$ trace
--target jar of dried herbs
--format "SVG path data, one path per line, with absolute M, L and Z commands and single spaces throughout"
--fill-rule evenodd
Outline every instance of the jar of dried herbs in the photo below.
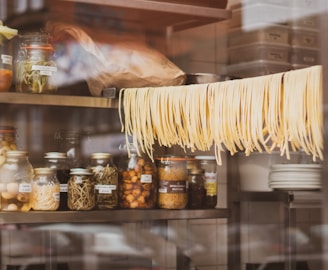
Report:
M 117 190 L 118 180 L 118 169 L 114 164 L 112 159 L 112 155 L 109 153 L 93 153 L 91 156 L 90 169 L 92 170 L 94 178 L 96 182 L 95 190 L 96 202 L 96 209 L 115 209 L 118 205 L 118 194 Z
M 95 192 L 95 183 L 92 171 L 89 169 L 80 168 L 76 169 L 72 168 L 70 171 L 71 176 L 68 182 L 68 208 L 71 210 L 90 210 L 94 209 L 96 205 Z
M 21 92 L 43 94 L 52 94 L 57 91 L 57 87 L 55 83 L 54 76 L 57 71 L 57 66 L 54 60 L 54 48 L 50 41 L 51 36 L 46 33 L 40 33 L 30 33 L 20 36 L 21 38 L 20 49 L 18 53 L 18 58 L 16 64 L 16 91 Z

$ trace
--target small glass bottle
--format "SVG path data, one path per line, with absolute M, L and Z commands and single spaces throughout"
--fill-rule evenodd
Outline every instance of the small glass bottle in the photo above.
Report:
M 26 212 L 31 209 L 30 201 L 31 191 L 31 183 L 33 176 L 33 168 L 29 161 L 28 157 L 28 153 L 25 151 L 7 151 L 5 154 L 6 161 L 0 166 L 0 183 L 1 205 L 1 211 L 17 211 Z
M 187 161 L 185 157 L 173 156 L 161 156 L 156 159 L 157 164 L 159 184 L 158 205 L 160 208 L 169 209 L 182 209 L 186 208 L 188 202 L 187 179 L 188 181 L 187 166 Z
M 205 204 L 206 195 L 205 182 L 204 171 L 205 170 L 201 169 L 194 168 L 189 171 L 188 176 L 188 208 L 193 209 L 200 209 L 204 208 Z
M 200 166 L 205 172 L 204 171 L 205 179 L 205 187 L 206 191 L 205 208 L 210 209 L 215 208 L 217 204 L 217 190 L 218 186 L 217 181 L 217 167 L 216 158 L 213 156 L 197 156 L 195 157 L 198 161 L 199 159 Z
M 0 33 L 0 92 L 8 92 L 12 84 L 13 70 L 12 64 L 13 60 L 11 42 L 4 35 Z
M 124 155 L 121 160 L 119 171 L 119 204 L 121 208 L 139 208 L 146 209 L 155 208 L 157 204 L 157 176 L 156 165 L 145 155 L 138 155 L 136 149 L 132 146 L 130 146 L 130 158 Z
M 33 210 L 54 211 L 59 208 L 60 200 L 60 184 L 57 178 L 56 173 L 56 168 L 34 168 L 34 175 L 32 183 L 31 203 L 31 207 Z
M 57 87 L 54 79 L 54 75 L 57 71 L 57 67 L 54 59 L 54 48 L 50 41 L 50 34 L 36 32 L 34 33 L 28 33 L 21 36 L 21 41 L 20 48 L 16 65 L 16 91 L 20 92 L 42 94 L 52 94 L 57 92 Z
M 71 210 L 90 210 L 94 209 L 96 205 L 95 188 L 95 183 L 91 169 L 77 168 L 76 169 L 72 168 L 70 171 L 70 178 L 68 182 L 68 208 Z
M 56 175 L 58 180 L 60 184 L 60 204 L 58 210 L 61 211 L 65 211 L 69 210 L 69 209 L 67 205 L 67 193 L 68 181 L 70 177 L 70 169 L 66 159 L 67 159 L 67 157 L 66 153 L 58 152 L 47 152 L 49 153 L 45 153 L 45 166 L 47 167 L 56 169 Z
M 92 153 L 91 158 L 90 169 L 92 170 L 96 184 L 95 189 L 96 187 L 96 209 L 112 209 L 117 208 L 118 204 L 118 194 L 117 190 L 118 186 L 118 171 L 117 167 L 113 164 L 112 155 L 109 153 Z
M 0 166 L 5 160 L 5 153 L 6 151 L 17 150 L 16 139 L 16 130 L 14 127 L 10 126 L 0 126 Z

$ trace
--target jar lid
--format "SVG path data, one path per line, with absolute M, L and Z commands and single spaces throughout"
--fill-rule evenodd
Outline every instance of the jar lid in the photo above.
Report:
M 49 175 L 50 174 L 54 174 L 56 173 L 56 169 L 54 168 L 44 167 L 42 168 L 34 168 L 34 173 L 37 174 L 45 174 Z
M 207 160 L 211 161 L 216 160 L 216 157 L 214 156 L 195 156 L 195 159 L 200 160 Z
M 204 169 L 196 168 L 194 168 L 190 170 L 189 173 L 192 174 L 204 174 L 205 170 L 204 172 Z
M 9 150 L 5 152 L 5 155 L 8 157 L 14 157 L 27 156 L 28 154 L 28 152 L 27 151 L 15 150 Z
M 156 160 L 164 162 L 167 161 L 185 161 L 189 159 L 190 158 L 186 158 L 186 156 L 181 156 L 167 155 L 163 155 L 165 156 L 160 156 L 156 157 Z
M 67 158 L 67 154 L 62 152 L 49 152 L 45 153 L 44 159 L 45 158 Z
M 93 173 L 91 169 L 81 168 L 73 168 L 71 169 L 70 170 L 70 175 L 92 175 Z
M 16 131 L 16 129 L 12 126 L 0 126 L 0 132 L 5 133 L 11 133 Z
M 94 159 L 107 159 L 112 157 L 112 154 L 108 153 L 98 152 L 100 153 L 92 153 L 91 158 Z

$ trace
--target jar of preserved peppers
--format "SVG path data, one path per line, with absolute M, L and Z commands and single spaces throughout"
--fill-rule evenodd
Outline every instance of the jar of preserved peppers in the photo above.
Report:
M 54 60 L 54 48 L 50 41 L 51 36 L 46 33 L 38 33 L 28 33 L 21 36 L 20 51 L 19 49 L 18 58 L 16 64 L 16 91 L 21 92 L 43 94 L 52 94 L 57 91 L 57 87 L 55 83 L 54 76 L 57 71 L 57 66 Z
M 96 205 L 95 192 L 95 183 L 91 169 L 77 168 L 73 168 L 69 171 L 71 176 L 68 182 L 68 208 L 71 210 L 90 210 L 94 209 Z
M 11 86 L 12 82 L 13 73 L 12 62 L 13 62 L 12 49 L 10 41 L 1 33 L 0 34 L 0 92 L 8 92 Z
M 118 169 L 114 164 L 112 159 L 112 155 L 109 153 L 93 153 L 91 156 L 90 169 L 92 170 L 96 184 L 95 188 L 96 188 L 95 192 L 96 196 L 96 209 L 112 209 L 117 208 L 118 204 L 118 195 L 117 191 L 118 185 Z
M 144 209 L 155 208 L 157 204 L 157 176 L 156 165 L 145 155 L 138 155 L 136 148 L 130 146 L 130 157 L 123 155 L 121 159 L 121 162 L 119 170 L 119 206 L 122 208 L 142 208 Z

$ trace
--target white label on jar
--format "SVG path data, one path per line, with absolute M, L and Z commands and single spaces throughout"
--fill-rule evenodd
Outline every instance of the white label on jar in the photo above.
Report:
M 54 201 L 60 201 L 60 193 L 56 192 L 58 193 L 53 193 L 53 197 Z
M 53 73 L 57 71 L 57 67 L 49 66 L 36 65 L 32 65 L 32 70 L 35 70 L 40 71 L 40 75 L 52 76 Z
M 68 184 L 60 184 L 60 192 L 64 192 L 63 193 L 68 191 Z
M 12 65 L 12 59 L 13 59 L 11 55 L 9 55 L 1 54 L 1 60 L 3 64 Z
M 216 180 L 217 174 L 212 172 L 205 172 L 205 178 L 207 182 L 216 182 Z
M 31 186 L 31 184 L 27 183 L 22 183 L 20 184 L 19 185 L 19 192 L 26 193 L 30 193 L 32 191 Z
M 112 190 L 116 190 L 116 185 L 96 185 L 95 189 L 96 188 L 98 190 L 99 194 L 111 194 L 112 192 Z
M 152 175 L 150 174 L 142 174 L 140 180 L 141 183 L 152 183 Z

